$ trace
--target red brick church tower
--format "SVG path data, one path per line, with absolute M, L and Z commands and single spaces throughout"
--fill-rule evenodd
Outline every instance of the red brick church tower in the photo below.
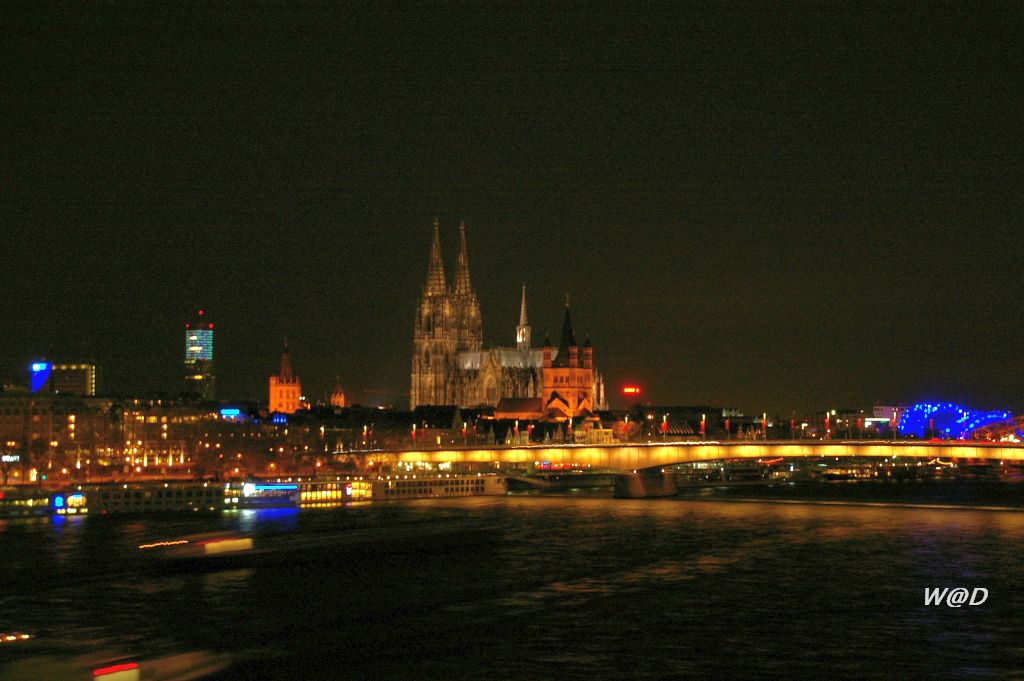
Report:
M 582 357 L 573 332 L 567 297 L 559 350 L 553 362 L 550 343 L 546 338 L 544 347 L 542 379 L 545 416 L 559 420 L 564 420 L 588 415 L 594 411 L 594 373 L 592 349 L 589 339 L 583 344 Z

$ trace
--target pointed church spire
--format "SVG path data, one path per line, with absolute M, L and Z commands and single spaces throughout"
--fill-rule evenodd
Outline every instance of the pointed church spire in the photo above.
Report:
M 345 406 L 345 395 L 340 384 L 340 376 L 336 376 L 336 381 L 330 399 L 330 404 L 335 407 L 344 408 Z
M 459 224 L 460 238 L 460 248 L 455 277 L 454 294 L 468 294 L 472 292 L 468 261 L 468 254 L 465 235 L 465 226 L 464 221 Z
M 531 330 L 527 319 L 526 302 L 525 284 L 523 284 L 521 302 L 520 317 L 516 332 L 517 348 L 521 351 L 529 351 L 531 344 Z
M 526 297 L 525 282 L 522 286 L 521 306 L 519 324 L 521 326 L 526 326 L 528 323 L 527 316 Z
M 279 383 L 289 383 L 293 381 L 293 376 L 288 342 L 285 338 L 280 363 Z
M 569 306 L 569 299 L 567 293 L 566 298 L 566 304 L 559 350 L 556 359 L 556 366 L 569 366 L 570 357 L 573 353 L 569 350 L 577 348 L 577 343 L 574 334 L 571 321 Z
M 569 307 L 566 305 L 561 338 L 561 345 L 567 347 L 577 346 L 571 320 Z
M 439 221 L 436 217 L 433 222 L 433 231 L 431 252 L 425 293 L 429 296 L 436 295 L 444 295 L 446 292 L 445 275 L 441 252 L 439 229 Z

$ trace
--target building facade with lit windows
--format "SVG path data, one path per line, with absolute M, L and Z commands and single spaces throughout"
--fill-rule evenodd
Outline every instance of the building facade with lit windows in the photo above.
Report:
M 95 458 L 95 453 L 116 444 L 118 440 L 116 419 L 112 417 L 112 399 L 48 393 L 33 394 L 4 392 L 0 396 L 0 448 L 18 458 L 17 470 L 6 470 L 9 480 L 16 482 L 29 481 L 28 470 L 35 469 L 44 475 L 77 465 L 80 471 L 82 464 Z
M 185 324 L 184 384 L 186 393 L 194 394 L 207 401 L 215 400 L 214 339 L 214 325 L 204 315 L 204 311 L 200 308 L 194 320 Z
M 602 377 L 593 366 L 592 348 L 588 344 L 574 361 L 569 358 L 570 346 L 547 352 L 552 364 L 545 368 L 545 349 L 531 347 L 531 331 L 527 315 L 525 285 L 522 291 L 519 320 L 515 333 L 516 346 L 483 349 L 482 321 L 479 303 L 471 282 L 464 224 L 460 224 L 460 246 L 453 287 L 447 284 L 441 252 L 439 224 L 435 218 L 427 277 L 415 318 L 410 394 L 410 409 L 424 405 L 451 405 L 467 408 L 486 406 L 496 407 L 504 399 L 542 398 L 546 408 L 550 401 L 553 417 L 564 417 L 569 412 L 578 414 L 607 408 Z M 549 388 L 556 386 L 561 390 L 545 390 L 545 370 L 552 382 Z M 557 392 L 554 403 L 549 399 Z
M 60 394 L 87 396 L 93 396 L 98 393 L 100 382 L 100 372 L 96 364 L 81 362 L 77 363 L 53 363 L 49 381 L 50 391 Z

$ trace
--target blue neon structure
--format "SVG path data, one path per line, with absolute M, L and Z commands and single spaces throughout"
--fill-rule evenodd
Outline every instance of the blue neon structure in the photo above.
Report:
M 286 424 L 288 421 L 286 415 L 281 413 L 274 413 L 272 416 L 272 423 L 277 424 Z
M 52 366 L 50 362 L 36 362 L 31 364 L 31 393 L 39 392 L 46 384 L 51 374 Z
M 52 502 L 54 509 L 62 509 L 65 505 L 65 498 L 61 495 L 54 495 Z
M 231 418 L 240 416 L 240 409 L 236 408 L 221 408 L 220 413 L 221 417 L 226 418 Z
M 932 428 L 931 437 L 936 437 L 963 440 L 969 439 L 973 431 L 984 426 L 1011 418 L 1010 412 L 1002 411 L 973 411 L 954 403 L 943 402 L 939 403 L 918 403 L 903 413 L 898 425 L 898 431 L 904 435 L 911 435 L 921 438 L 925 438 L 931 423 Z
M 274 490 L 288 490 L 293 491 L 297 489 L 297 485 L 293 484 L 258 484 L 254 486 L 257 491 Z

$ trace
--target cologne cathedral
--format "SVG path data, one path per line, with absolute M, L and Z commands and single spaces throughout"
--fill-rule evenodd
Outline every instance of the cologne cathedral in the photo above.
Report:
M 531 347 L 531 331 L 527 316 L 525 285 L 523 289 L 514 347 L 483 348 L 482 320 L 479 303 L 471 283 L 464 223 L 459 225 L 460 245 L 453 286 L 449 286 L 445 275 L 440 242 L 439 223 L 435 218 L 427 277 L 415 319 L 411 379 L 410 408 L 422 405 L 455 405 L 465 408 L 488 406 L 516 418 L 551 418 L 559 420 L 582 417 L 606 408 L 603 380 L 594 367 L 592 349 L 588 339 L 580 349 L 573 333 L 567 299 L 560 344 L 556 352 L 546 339 L 542 348 Z

